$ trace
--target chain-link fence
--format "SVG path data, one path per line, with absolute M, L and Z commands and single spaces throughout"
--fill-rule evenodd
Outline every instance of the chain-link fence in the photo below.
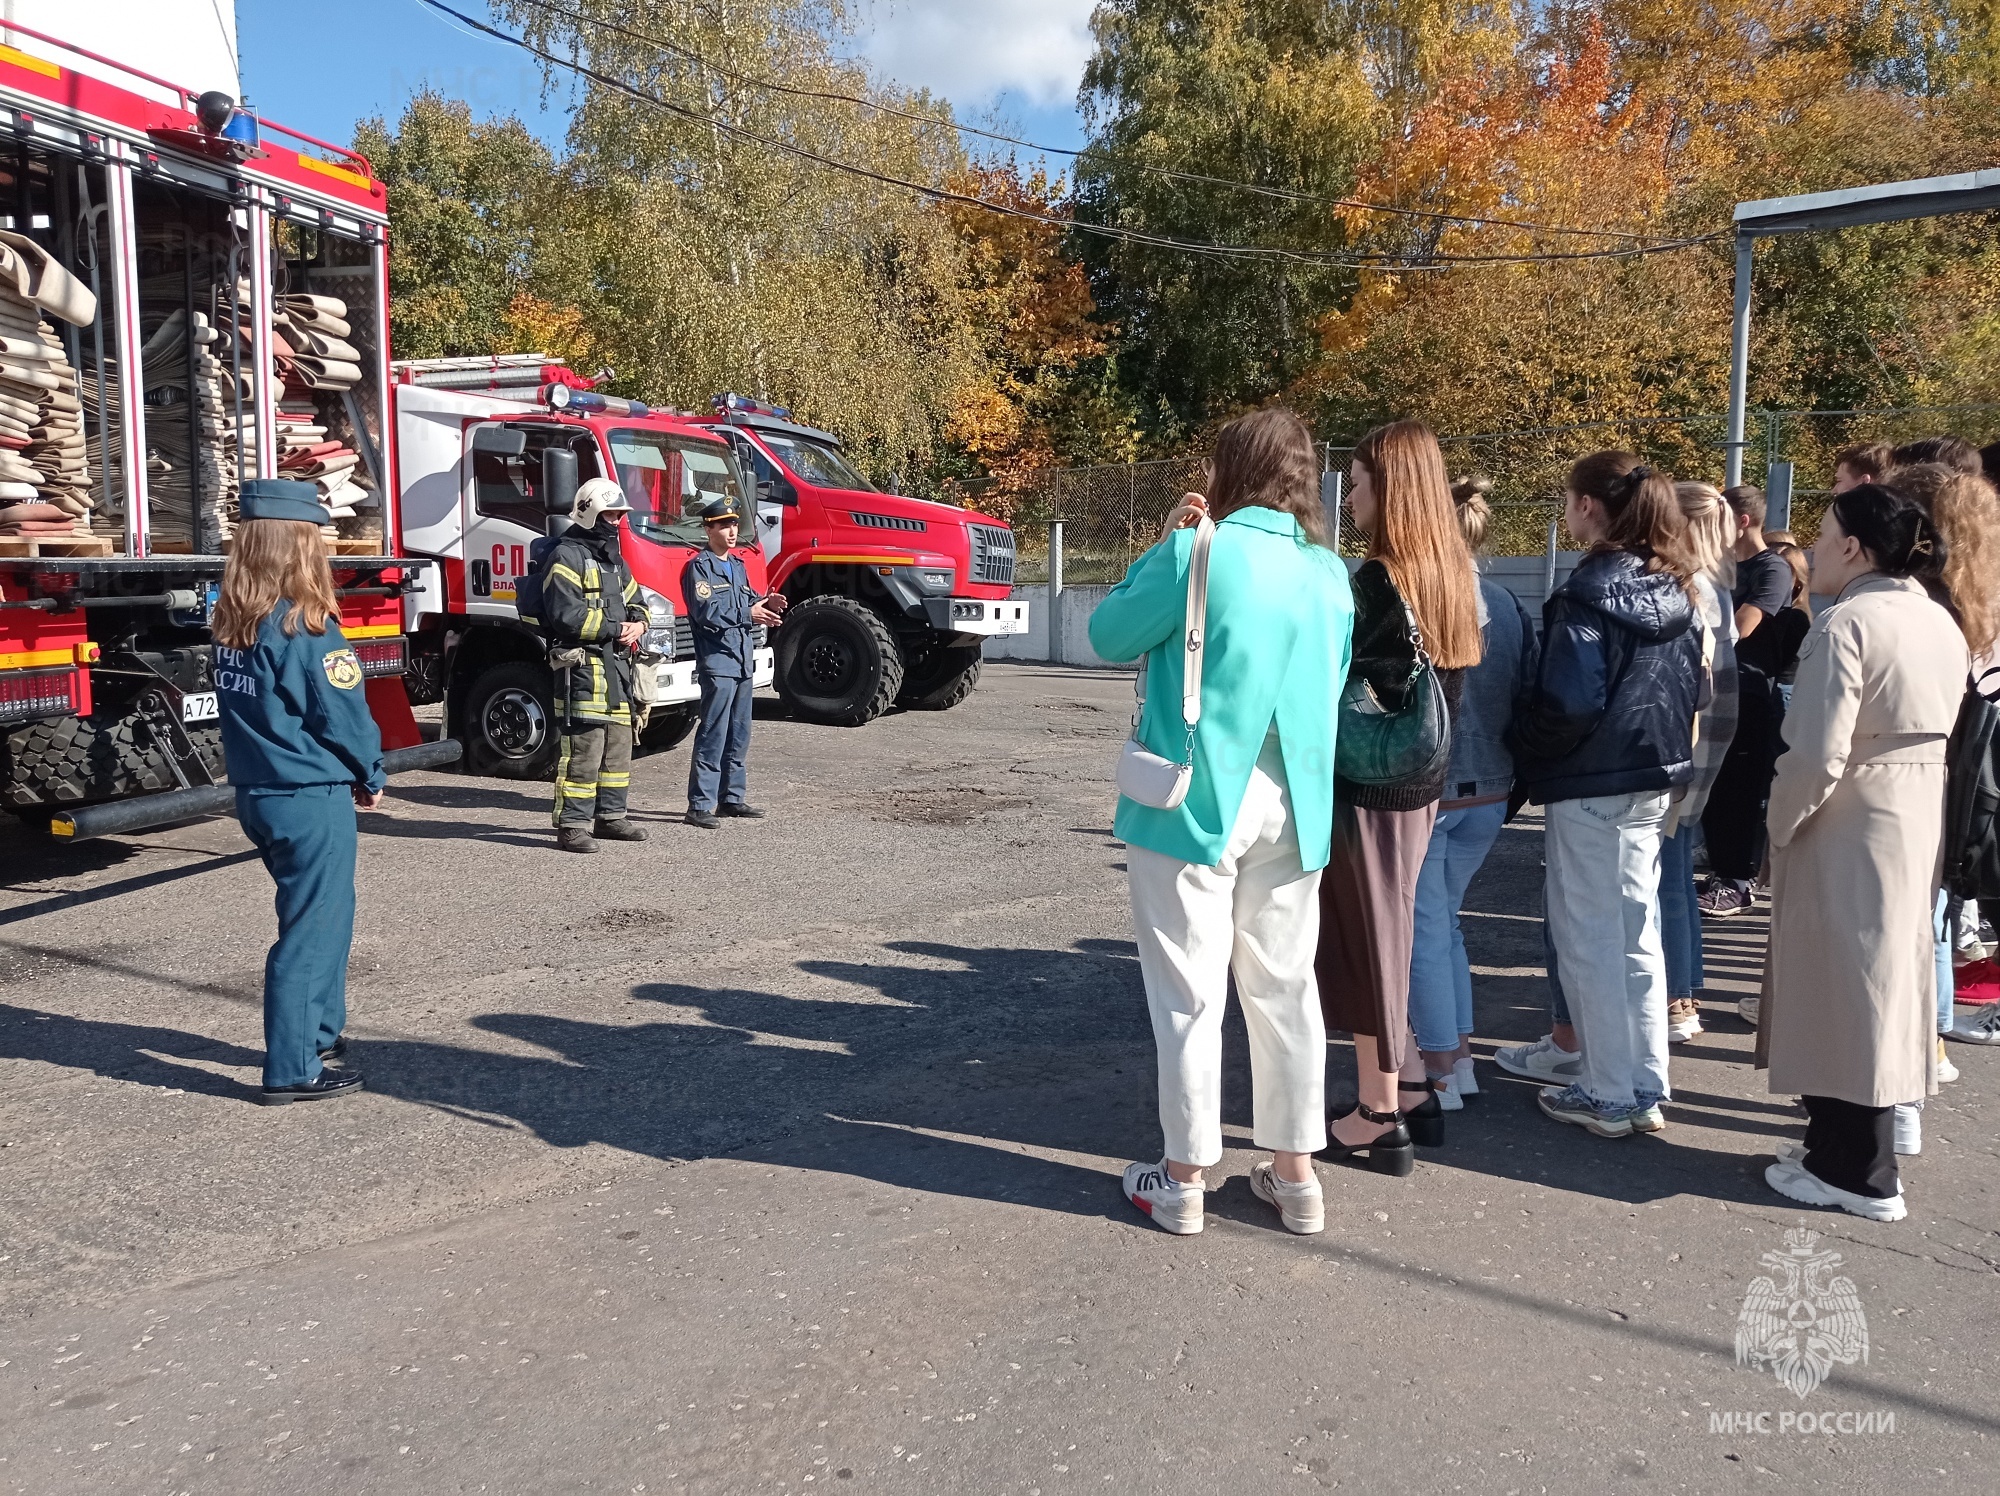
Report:
M 1727 456 L 1726 417 L 1721 415 L 1613 420 L 1439 437 L 1451 473 L 1483 472 L 1494 480 L 1487 553 L 1496 556 L 1540 555 L 1548 548 L 1550 523 L 1560 521 L 1566 469 L 1580 454 L 1606 447 L 1626 447 L 1678 477 L 1721 483 Z M 1185 457 L 1135 464 L 1046 470 L 1032 478 L 1017 507 L 1018 582 L 1041 583 L 1048 579 L 1049 520 L 1062 520 L 1065 584 L 1114 583 L 1157 537 L 1159 525 L 1184 492 L 1202 486 L 1200 458 Z M 1754 411 L 1745 422 L 1744 480 L 1764 485 L 1778 463 L 1792 464 L 1790 527 L 1802 544 L 1811 545 L 1830 496 L 1834 453 L 1852 444 L 1875 440 L 1896 444 L 1950 431 L 1980 446 L 2000 438 L 2000 406 L 1970 405 L 1874 410 Z M 1322 468 L 1330 474 L 1345 475 L 1353 445 L 1336 441 L 1320 446 Z M 1358 555 L 1367 543 L 1342 510 L 1340 553 Z M 1558 525 L 1557 546 L 1574 549 L 1575 541 Z

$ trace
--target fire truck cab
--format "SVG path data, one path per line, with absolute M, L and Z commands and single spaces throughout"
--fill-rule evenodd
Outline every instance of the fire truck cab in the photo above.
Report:
M 404 601 L 412 649 L 405 684 L 414 703 L 444 702 L 447 733 L 463 741 L 470 771 L 514 778 L 546 778 L 559 746 L 546 641 L 519 616 L 518 589 L 534 565 L 537 541 L 562 533 L 579 483 L 601 475 L 619 481 L 631 506 L 621 546 L 652 621 L 636 667 L 655 679 L 647 743 L 670 747 L 692 729 L 699 693 L 681 578 L 687 563 L 707 541 L 697 511 L 713 498 L 732 497 L 748 516 L 748 493 L 736 457 L 722 440 L 684 415 L 598 394 L 559 362 L 533 354 L 397 363 L 393 385 L 401 548 L 438 563 Z M 754 587 L 768 586 L 763 554 L 754 543 L 738 547 Z M 760 631 L 754 658 L 756 685 L 771 684 L 774 658 Z
M 846 459 L 838 436 L 791 420 L 789 411 L 732 394 L 716 396 L 706 426 L 730 443 L 756 491 L 759 539 L 774 585 L 791 603 L 776 636 L 775 684 L 789 707 L 803 717 L 841 725 L 859 725 L 896 705 L 941 711 L 965 701 L 978 683 L 984 639 L 1028 630 L 1028 604 L 1011 598 L 1015 559 L 1014 534 L 1001 519 L 943 504 L 879 491 Z

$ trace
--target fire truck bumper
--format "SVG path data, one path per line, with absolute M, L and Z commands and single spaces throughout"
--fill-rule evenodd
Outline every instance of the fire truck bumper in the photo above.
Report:
M 658 676 L 657 704 L 663 705 L 696 702 L 700 697 L 700 689 L 693 659 L 660 662 L 657 666 Z M 761 647 L 753 651 L 753 687 L 760 688 L 771 686 L 775 678 L 775 657 L 773 648 Z
M 1028 631 L 1029 603 L 1022 600 L 998 601 L 957 597 L 924 599 L 929 621 L 935 631 L 983 637 L 1024 634 Z

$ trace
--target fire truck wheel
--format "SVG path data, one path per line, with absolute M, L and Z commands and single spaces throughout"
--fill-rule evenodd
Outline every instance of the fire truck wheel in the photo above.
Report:
M 776 638 L 775 686 L 790 709 L 806 719 L 841 726 L 859 726 L 882 714 L 896 700 L 904 682 L 904 663 L 888 624 L 863 604 L 845 597 L 818 595 L 791 607 Z
M 4 793 L 9 808 L 30 809 L 39 806 L 72 806 L 179 788 L 164 751 L 153 744 L 142 719 L 135 715 L 123 717 L 68 717 L 35 723 L 6 735 L 7 778 Z M 215 780 L 225 775 L 219 726 L 191 726 L 187 732 Z
M 980 677 L 982 662 L 980 645 L 932 649 L 921 665 L 911 667 L 906 674 L 899 704 L 914 710 L 942 711 L 959 705 L 972 694 Z
M 476 774 L 523 780 L 545 780 L 552 776 L 560 741 L 560 732 L 553 708 L 552 685 L 546 666 L 526 661 L 507 661 L 491 666 L 475 679 L 468 694 L 463 734 L 469 770 Z

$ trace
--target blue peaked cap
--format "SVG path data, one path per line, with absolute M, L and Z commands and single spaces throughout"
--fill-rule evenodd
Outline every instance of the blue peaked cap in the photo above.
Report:
M 332 523 L 332 517 L 320 500 L 316 486 L 310 482 L 276 479 L 252 479 L 240 485 L 238 511 L 241 520 L 285 520 L 324 525 Z

